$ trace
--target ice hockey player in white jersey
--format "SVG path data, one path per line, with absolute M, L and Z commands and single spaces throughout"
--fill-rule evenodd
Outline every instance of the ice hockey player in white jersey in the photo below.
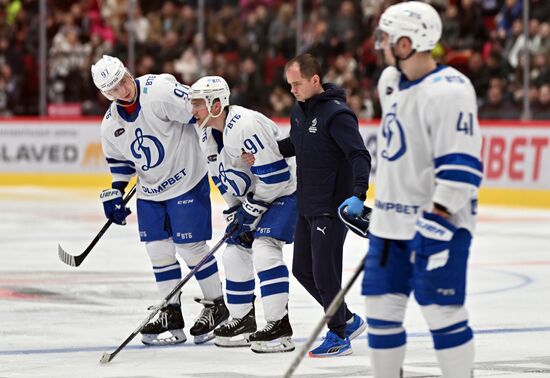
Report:
M 474 341 L 465 304 L 467 261 L 476 218 L 477 192 L 482 179 L 481 136 L 477 118 L 476 95 L 470 80 L 453 68 L 436 64 L 430 53 L 441 36 L 441 20 L 435 9 L 426 3 L 411 1 L 389 6 L 381 16 L 378 26 L 377 44 L 384 52 L 385 61 L 391 65 L 383 71 L 378 86 L 384 116 L 378 133 L 374 209 L 371 217 L 369 250 L 366 257 L 362 291 L 366 298 L 368 340 L 374 378 L 396 378 L 401 377 L 406 345 L 406 333 L 403 324 L 409 294 L 413 292 L 431 333 L 438 362 L 445 378 L 471 378 L 474 356 Z
M 287 352 L 295 349 L 291 338 L 292 332 L 288 314 L 289 273 L 282 256 L 283 245 L 293 241 L 296 214 L 295 199 L 295 181 L 285 160 L 280 154 L 276 143 L 279 131 L 276 124 L 260 113 L 240 106 L 229 106 L 230 89 L 224 79 L 217 76 L 205 76 L 191 86 L 191 100 L 194 116 L 202 134 L 201 145 L 211 176 L 229 207 L 224 213 L 229 229 L 237 228 L 223 253 L 223 261 L 226 278 L 227 305 L 232 319 L 215 330 L 215 344 L 223 347 L 250 346 L 253 351 L 259 353 Z M 255 281 L 254 268 L 259 276 L 261 297 L 267 326 L 257 331 L 254 303 Z M 240 157 L 243 152 L 254 154 L 255 162 L 251 167 Z
M 122 225 L 131 211 L 123 205 L 123 193 L 131 178 L 137 174 L 137 215 L 141 242 L 145 242 L 147 252 L 151 261 L 160 296 L 164 298 L 181 280 L 181 269 L 176 255 L 180 256 L 191 269 L 210 251 L 205 241 L 211 238 L 211 208 L 207 167 L 201 152 L 197 133 L 190 121 L 192 117 L 189 100 L 189 87 L 179 83 L 169 74 L 147 75 L 134 79 L 118 58 L 104 55 L 91 69 L 94 83 L 106 97 L 113 101 L 102 122 L 101 131 L 101 142 L 112 176 L 112 188 L 104 190 L 101 194 L 106 217 Z M 196 299 L 205 306 L 190 331 L 196 344 L 213 338 L 213 329 L 229 316 L 223 297 L 216 259 L 212 257 L 195 275 L 205 299 Z M 149 345 L 175 344 L 185 342 L 184 323 L 178 294 L 170 300 L 168 306 L 160 312 L 158 319 L 146 325 L 142 331 L 142 342 Z

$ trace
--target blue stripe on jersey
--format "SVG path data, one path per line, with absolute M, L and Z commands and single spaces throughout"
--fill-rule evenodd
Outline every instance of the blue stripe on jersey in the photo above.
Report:
M 135 167 L 135 163 L 129 160 L 120 160 L 112 158 L 108 158 L 108 156 L 106 159 L 108 164 L 125 164 L 130 165 L 133 167 Z
M 480 185 L 482 178 L 472 173 L 464 171 L 458 170 L 444 170 L 437 173 L 436 177 L 440 179 L 445 180 L 464 183 L 473 185 L 477 187 Z
M 226 291 L 247 291 L 245 292 L 251 291 L 255 289 L 255 279 L 251 280 L 242 282 L 231 281 L 231 280 L 226 279 Z
M 261 282 L 269 280 L 276 279 L 289 276 L 289 272 L 287 267 L 285 266 L 287 265 L 281 265 L 261 272 L 258 272 L 258 276 Z
M 483 166 L 481 162 L 475 157 L 471 155 L 460 153 L 453 153 L 438 157 L 438 158 L 434 159 L 435 167 L 436 169 L 442 165 L 461 165 L 469 167 L 477 170 L 483 173 Z
M 212 176 L 212 179 L 214 183 L 218 188 L 220 192 L 222 195 L 227 192 L 227 186 L 224 185 L 217 176 Z
M 263 175 L 279 171 L 288 168 L 288 166 L 285 160 L 281 158 L 281 160 L 271 163 L 259 166 L 255 166 L 251 167 L 251 172 L 256 175 Z
M 121 167 L 110 167 L 110 169 L 111 173 L 116 174 L 130 175 L 135 173 L 136 172 L 135 168 L 134 168 L 127 166 L 123 166 Z
M 259 180 L 267 184 L 276 184 L 288 181 L 290 178 L 290 172 L 288 171 L 286 172 L 269 176 L 265 177 L 259 177 Z

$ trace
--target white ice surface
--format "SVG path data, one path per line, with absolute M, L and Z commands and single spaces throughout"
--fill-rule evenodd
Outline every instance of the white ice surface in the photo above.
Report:
M 133 214 L 126 227 L 112 226 L 79 268 L 65 266 L 57 257 L 58 242 L 71 254 L 80 254 L 104 224 L 101 206 L 95 192 L 16 187 L 0 189 L 0 377 L 281 377 L 323 315 L 321 309 L 296 281 L 292 278 L 289 309 L 297 350 L 291 353 L 267 355 L 258 355 L 247 349 L 221 349 L 210 343 L 198 347 L 191 342 L 172 347 L 144 347 L 137 336 L 110 364 L 100 365 L 99 360 L 104 351 L 113 351 L 148 316 L 147 305 L 159 303 L 148 257 L 138 238 L 136 220 Z M 482 207 L 471 255 L 467 304 L 476 337 L 476 377 L 550 377 L 550 211 Z M 411 300 L 405 325 L 408 333 L 408 350 L 405 363 L 405 377 L 431 377 L 439 375 L 431 340 L 417 306 Z M 322 359 L 304 359 L 296 372 L 295 377 L 369 377 L 370 373 L 366 336 L 362 335 L 352 343 L 354 352 L 351 356 Z M 344 282 L 349 278 L 366 251 L 366 241 L 350 234 L 346 242 L 344 264 Z M 187 330 L 201 309 L 192 299 L 201 293 L 193 279 L 184 287 L 182 301 Z M 364 304 L 358 280 L 347 297 L 348 307 L 364 316 Z M 223 230 L 220 203 L 214 203 L 214 238 L 210 245 L 220 238 Z M 261 302 L 257 300 L 257 315 L 260 327 L 264 326 Z M 285 259 L 291 267 L 292 246 L 285 246 Z

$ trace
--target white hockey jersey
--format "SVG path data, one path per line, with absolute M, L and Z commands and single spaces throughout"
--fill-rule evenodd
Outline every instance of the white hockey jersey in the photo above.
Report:
M 122 108 L 113 101 L 103 120 L 101 128 L 101 137 L 103 149 L 114 181 L 128 181 L 137 174 L 137 192 L 139 198 L 157 201 L 162 201 L 176 197 L 192 189 L 207 173 L 207 166 L 202 155 L 195 126 L 188 123 L 193 119 L 188 98 L 189 88 L 177 82 L 173 76 L 166 74 L 159 75 L 146 75 L 136 79 L 138 91 L 138 107 L 132 115 L 127 115 Z
M 269 203 L 280 197 L 292 194 L 296 189 L 295 177 L 286 161 L 279 152 L 277 141 L 279 137 L 279 130 L 276 124 L 261 113 L 239 106 L 229 106 L 223 133 L 209 127 L 201 130 L 200 142 L 202 150 L 208 161 L 208 170 L 214 182 L 222 194 L 229 207 L 237 205 L 244 201 L 249 192 L 254 192 L 254 199 Z M 254 166 L 250 167 L 242 160 L 241 155 L 243 151 L 254 154 L 255 160 Z
M 424 211 L 431 211 L 435 202 L 444 206 L 453 214 L 449 220 L 458 227 L 465 227 L 473 233 L 477 202 L 477 191 L 482 179 L 482 166 L 480 158 L 482 140 L 477 117 L 476 95 L 470 80 L 452 67 L 440 66 L 432 72 L 419 80 L 409 81 L 394 67 L 388 67 L 383 71 L 378 87 L 383 113 L 383 117 L 377 139 L 377 163 L 375 183 L 376 191 L 374 209 L 371 219 L 370 232 L 379 237 L 404 240 L 414 237 L 416 220 Z

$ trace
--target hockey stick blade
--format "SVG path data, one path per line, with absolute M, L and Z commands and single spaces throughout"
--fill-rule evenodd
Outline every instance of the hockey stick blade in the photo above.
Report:
M 100 360 L 101 365 L 102 364 L 105 364 L 111 361 L 113 357 L 113 354 L 105 352 L 102 356 Z
M 221 240 L 213 247 L 210 250 L 188 273 L 172 290 L 163 300 L 162 302 L 152 308 L 152 310 L 148 316 L 142 322 L 113 352 L 109 353 L 105 352 L 101 358 L 100 363 L 105 364 L 111 361 L 124 347 L 138 335 L 148 322 L 152 320 L 157 313 L 168 304 L 169 300 L 175 295 L 180 292 L 182 288 L 208 260 L 231 236 L 237 228 L 235 226 L 231 231 L 225 233 Z
M 60 260 L 64 263 L 70 266 L 77 267 L 79 266 L 97 243 L 113 222 L 112 220 L 108 220 L 92 241 L 88 246 L 81 254 L 77 255 L 72 255 L 68 253 L 58 243 L 58 255 Z M 130 191 L 126 196 L 123 202 L 125 206 L 129 201 L 136 191 L 136 185 L 134 185 Z

